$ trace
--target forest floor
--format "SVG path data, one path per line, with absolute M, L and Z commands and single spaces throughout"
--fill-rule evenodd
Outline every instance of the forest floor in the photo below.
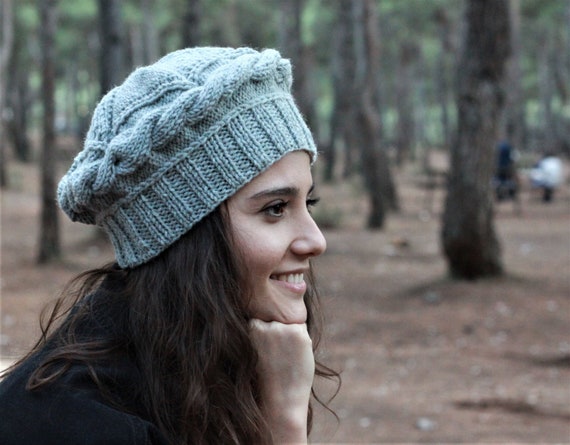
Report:
M 336 220 L 338 227 L 325 230 L 329 250 L 315 262 L 328 322 L 319 359 L 342 372 L 342 388 L 331 404 L 340 421 L 317 407 L 312 443 L 450 443 L 570 443 L 570 188 L 566 184 L 551 204 L 544 205 L 527 185 L 523 189 L 520 214 L 510 201 L 497 205 L 495 225 L 502 245 L 505 277 L 468 282 L 457 282 L 447 279 L 445 262 L 440 253 L 439 236 L 443 189 L 429 190 L 419 187 L 412 169 L 396 173 L 402 209 L 399 214 L 390 214 L 384 231 L 372 232 L 363 229 L 366 210 L 365 196 L 358 184 L 322 187 L 318 192 L 323 199 L 315 211 Z M 38 174 L 33 167 L 12 162 L 9 167 L 12 188 L 1 192 L 1 315 L 0 355 L 3 366 L 30 346 L 38 334 L 37 320 L 42 307 L 55 296 L 69 278 L 86 268 L 102 264 L 113 257 L 107 244 L 93 241 L 93 230 L 61 218 L 64 261 L 39 268 L 35 263 L 39 219 Z M 334 389 L 330 384 L 321 388 L 326 396 Z

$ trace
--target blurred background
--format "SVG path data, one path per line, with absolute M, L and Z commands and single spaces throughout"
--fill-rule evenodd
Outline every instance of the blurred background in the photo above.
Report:
M 322 153 L 313 173 L 322 200 L 313 214 L 325 232 L 330 249 L 317 263 L 328 326 L 322 358 L 343 373 L 344 385 L 332 405 L 340 420 L 319 410 L 312 441 L 327 443 L 507 443 L 569 443 L 570 439 L 570 188 L 567 176 L 570 151 L 570 0 L 332 0 L 2 0 L 0 47 L 1 308 L 0 354 L 3 368 L 30 347 L 38 333 L 38 314 L 72 275 L 112 259 L 112 250 L 99 230 L 69 223 L 55 206 L 55 186 L 80 149 L 95 104 L 136 67 L 151 63 L 172 50 L 197 45 L 273 47 L 293 62 L 295 96 Z

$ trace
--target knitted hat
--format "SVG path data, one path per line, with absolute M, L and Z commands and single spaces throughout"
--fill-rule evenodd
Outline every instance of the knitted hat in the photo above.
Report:
M 290 92 L 292 80 L 290 63 L 274 50 L 255 51 L 249 48 L 205 48 L 182 49 L 169 54 L 152 65 L 135 70 L 122 84 L 109 92 L 96 107 L 84 147 L 58 186 L 58 199 L 60 206 L 72 220 L 101 226 L 108 234 L 113 244 L 117 261 L 121 267 L 133 267 L 148 261 L 163 251 L 221 203 L 275 162 L 291 151 L 306 150 L 315 160 L 316 150 L 311 134 L 294 102 Z

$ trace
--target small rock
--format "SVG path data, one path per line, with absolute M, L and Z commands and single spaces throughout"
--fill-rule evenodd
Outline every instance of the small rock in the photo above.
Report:
M 393 246 L 398 249 L 405 249 L 410 247 L 410 240 L 404 237 L 395 237 L 390 241 Z
M 438 424 L 434 421 L 430 419 L 425 417 L 420 417 L 416 422 L 416 428 L 422 431 L 432 431 L 436 429 Z
M 431 304 L 435 304 L 440 302 L 441 300 L 441 296 L 437 292 L 431 291 L 427 291 L 423 296 L 423 300 L 428 303 Z
M 522 255 L 526 255 L 530 254 L 533 250 L 533 247 L 531 243 L 522 243 L 519 247 L 519 251 Z

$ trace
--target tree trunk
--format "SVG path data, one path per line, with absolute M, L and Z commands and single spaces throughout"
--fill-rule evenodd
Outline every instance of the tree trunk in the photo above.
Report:
M 182 43 L 184 47 L 193 47 L 199 45 L 201 40 L 201 0 L 185 0 L 182 27 Z
M 443 147 L 449 148 L 452 137 L 452 128 L 449 111 L 450 83 L 448 76 L 449 68 L 448 70 L 449 62 L 448 64 L 449 53 L 455 54 L 455 50 L 451 36 L 451 28 L 448 16 L 444 8 L 437 8 L 434 18 L 437 24 L 438 28 L 441 47 L 438 53 L 436 65 L 435 87 L 438 100 L 441 110 L 442 142 Z
M 56 0 L 42 0 L 40 4 L 40 34 L 42 69 L 43 132 L 41 170 L 41 197 L 40 244 L 38 259 L 40 264 L 49 262 L 60 257 L 60 249 L 58 211 L 56 204 L 56 146 L 54 122 L 55 122 L 55 53 L 54 42 L 56 27 Z
M 361 156 L 362 171 L 370 202 L 368 221 L 368 228 L 378 229 L 383 228 L 387 209 L 392 202 L 397 206 L 397 201 L 386 154 L 382 147 L 382 123 L 379 108 L 379 95 L 377 79 L 380 53 L 379 48 L 378 21 L 374 0 L 361 0 L 352 2 L 353 8 L 354 28 L 358 34 L 355 40 L 356 62 L 357 70 L 355 80 L 357 90 L 355 120 L 353 124 Z
M 5 152 L 6 148 L 6 127 L 4 110 L 7 102 L 7 81 L 6 83 L 8 62 L 12 56 L 14 29 L 13 22 L 14 24 L 13 4 L 12 0 L 4 0 L 0 5 L 2 29 L 0 52 L 0 187 L 6 187 L 8 184 Z
M 539 93 L 542 111 L 542 130 L 543 134 L 542 141 L 542 146 L 544 151 L 552 151 L 556 144 L 556 136 L 557 132 L 555 114 L 553 110 L 554 86 L 552 71 L 551 57 L 552 47 L 552 38 L 549 34 L 545 39 L 545 43 L 541 46 L 541 50 L 538 58 L 539 62 Z
M 450 170 L 442 229 L 442 243 L 451 277 L 462 279 L 473 279 L 501 274 L 503 270 L 500 245 L 494 228 L 491 180 L 494 164 L 494 149 L 498 136 L 498 129 L 504 105 L 503 85 L 510 48 L 509 9 L 508 0 L 468 0 L 464 18 L 465 22 L 465 34 L 458 68 L 457 91 L 457 106 L 458 124 L 457 135 L 452 147 Z
M 121 12 L 121 3 L 117 0 L 99 0 L 99 17 L 101 48 L 100 49 L 100 83 L 101 95 L 105 94 L 111 89 L 122 81 L 124 76 L 122 51 L 123 43 L 121 32 L 122 27 Z
M 508 75 L 509 81 L 507 87 L 507 100 L 505 122 L 506 127 L 504 131 L 506 138 L 510 140 L 512 146 L 517 150 L 525 150 L 526 146 L 526 138 L 525 105 L 523 99 L 521 57 L 521 23 L 520 0 L 509 0 L 510 4 L 510 11 L 511 43 L 512 55 L 508 64 Z
M 28 70 L 14 64 L 14 71 L 9 77 L 10 86 L 12 91 L 9 98 L 12 112 L 12 118 L 9 126 L 9 130 L 13 145 L 15 157 L 22 162 L 28 162 L 32 160 L 31 147 L 30 141 L 28 136 L 29 118 L 28 114 L 31 104 L 29 78 L 29 70 Z
M 570 55 L 568 49 L 570 45 L 570 22 L 570 2 L 568 2 L 565 9 L 566 33 L 560 33 L 557 39 L 557 46 L 554 57 L 552 58 L 554 81 L 556 87 L 556 91 L 560 99 L 563 106 L 570 104 Z
M 333 180 L 336 164 L 340 150 L 344 148 L 345 158 L 345 172 L 351 168 L 352 162 L 348 158 L 351 148 L 354 144 L 353 137 L 353 132 L 350 131 L 354 120 L 353 113 L 353 100 L 355 96 L 354 81 L 356 67 L 352 26 L 352 0 L 339 0 L 335 5 L 337 21 L 335 26 L 336 30 L 333 37 L 331 61 L 331 69 L 333 80 L 334 103 L 329 125 L 330 129 L 329 140 L 325 152 L 324 181 L 329 182 Z
M 278 36 L 279 40 L 278 46 L 284 56 L 290 59 L 294 68 L 293 94 L 306 121 L 313 134 L 318 146 L 318 120 L 316 116 L 315 100 L 314 93 L 315 89 L 312 84 L 311 79 L 311 70 L 314 58 L 312 57 L 308 48 L 303 44 L 302 31 L 302 17 L 304 0 L 283 0 L 278 3 L 280 11 L 280 23 Z
M 150 64 L 157 60 L 159 56 L 159 50 L 158 39 L 153 10 L 153 4 L 157 2 L 149 0 L 141 0 L 140 5 L 142 11 L 143 17 L 142 30 L 143 44 L 142 48 L 143 64 L 146 65 Z
M 417 52 L 417 48 L 412 42 L 403 42 L 400 47 L 400 57 L 398 63 L 396 81 L 396 103 L 398 114 L 396 142 L 397 152 L 397 164 L 400 166 L 410 158 L 414 142 L 414 115 L 412 93 L 412 85 L 413 77 L 411 72 L 413 67 L 412 61 L 416 56 Z

